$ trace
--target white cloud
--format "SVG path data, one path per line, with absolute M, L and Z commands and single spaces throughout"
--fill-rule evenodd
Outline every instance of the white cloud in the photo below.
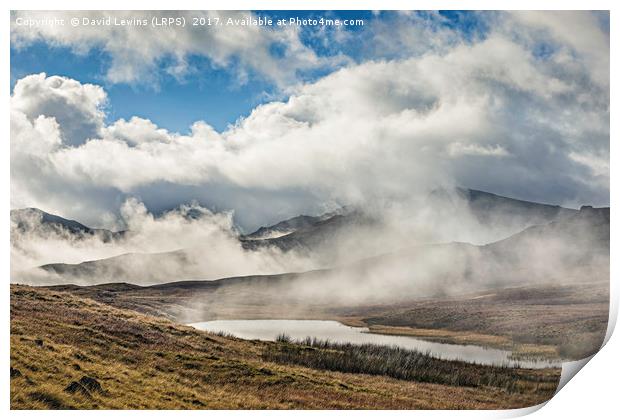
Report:
M 554 42 L 562 42 L 578 57 L 571 61 L 561 51 L 542 58 L 531 52 L 532 39 L 548 36 L 511 22 L 478 42 L 446 44 L 444 48 L 404 59 L 370 61 L 340 69 L 315 82 L 297 86 L 287 101 L 262 104 L 227 130 L 219 133 L 205 122 L 197 121 L 186 136 L 170 132 L 150 121 L 136 117 L 104 126 L 101 106 L 106 100 L 102 88 L 38 74 L 18 81 L 12 97 L 12 144 L 31 144 L 12 157 L 13 207 L 36 206 L 87 221 L 117 211 L 121 198 L 156 190 L 159 203 L 198 198 L 222 208 L 236 208 L 239 213 L 251 213 L 259 220 L 281 211 L 286 201 L 296 201 L 302 208 L 309 202 L 368 203 L 380 197 L 406 196 L 442 184 L 458 184 L 533 200 L 607 204 L 609 188 L 594 178 L 606 175 L 590 167 L 583 156 L 597 155 L 597 168 L 609 158 L 609 101 L 603 69 L 579 65 L 559 67 L 558 62 L 586 60 L 572 40 L 553 35 Z M 84 120 L 92 122 L 94 135 L 75 138 L 76 128 Z M 230 35 L 232 46 L 255 42 L 241 34 Z M 37 130 L 52 133 L 40 142 L 43 153 L 36 151 Z M 65 35 L 49 35 L 66 43 Z M 79 121 L 69 120 L 68 115 L 79 115 Z M 532 35 L 523 41 L 523 33 Z
M 33 121 L 42 115 L 49 118 L 54 118 L 58 124 L 64 144 L 76 146 L 91 138 L 96 138 L 101 135 L 105 116 L 103 109 L 108 97 L 102 87 L 90 84 L 84 84 L 68 78 L 57 76 L 48 76 L 44 73 L 26 76 L 16 82 L 11 100 L 11 110 L 19 112 L 31 121 Z
M 609 85 L 609 67 L 610 63 L 609 48 L 609 34 L 601 28 L 601 16 L 596 13 L 592 13 L 577 11 L 516 11 L 509 14 L 521 28 L 514 28 L 522 34 L 527 29 L 534 41 L 544 38 L 546 42 L 551 42 L 556 47 L 569 53 L 571 55 L 556 54 L 557 60 L 569 65 L 579 64 L 590 68 L 590 76 L 595 83 L 605 86 Z
M 568 157 L 577 162 L 587 167 L 592 171 L 592 175 L 603 180 L 604 183 L 605 181 L 609 189 L 609 156 L 604 155 L 600 156 L 594 154 L 590 152 L 583 153 L 575 152 L 569 152 Z
M 131 145 L 135 145 L 146 142 L 167 142 L 171 135 L 167 130 L 159 128 L 153 123 L 150 120 L 134 116 L 128 121 L 120 119 L 104 129 L 103 138 L 121 140 Z
M 110 55 L 111 62 L 106 74 L 107 81 L 114 83 L 158 83 L 159 67 L 163 66 L 165 72 L 180 79 L 193 71 L 188 61 L 191 55 L 207 57 L 213 66 L 221 68 L 235 67 L 240 83 L 247 81 L 248 72 L 252 71 L 279 85 L 285 85 L 295 81 L 297 71 L 331 66 L 331 60 L 319 57 L 299 40 L 297 27 L 267 28 L 256 26 L 193 26 L 193 19 L 218 19 L 222 22 L 229 18 L 242 19 L 253 16 L 251 12 L 235 11 L 222 12 L 214 11 L 201 11 L 177 12 L 173 11 L 141 12 L 119 11 L 112 12 L 98 11 L 62 11 L 54 12 L 32 11 L 15 11 L 11 21 L 11 41 L 14 48 L 26 46 L 38 41 L 44 41 L 52 45 L 70 47 L 77 53 L 83 54 L 94 48 L 98 48 Z M 186 27 L 176 26 L 167 27 L 96 25 L 74 27 L 67 23 L 73 18 L 95 20 L 108 18 L 129 19 L 175 18 L 182 16 L 186 18 Z M 17 19 L 40 19 L 52 17 L 64 19 L 67 24 L 63 26 L 43 25 L 32 26 L 16 25 Z M 282 53 L 277 55 L 271 52 L 274 45 L 280 46 Z
M 507 156 L 510 154 L 502 146 L 498 145 L 488 146 L 473 144 L 465 144 L 458 142 L 454 142 L 456 143 L 451 143 L 448 147 L 448 154 L 453 157 L 458 157 L 466 155 L 477 156 Z
M 59 147 L 62 142 L 61 134 L 59 125 L 54 117 L 48 117 L 44 115 L 40 115 L 30 120 L 25 114 L 14 109 L 11 109 L 11 136 L 12 154 L 18 156 L 21 154 L 44 158 L 51 152 Z

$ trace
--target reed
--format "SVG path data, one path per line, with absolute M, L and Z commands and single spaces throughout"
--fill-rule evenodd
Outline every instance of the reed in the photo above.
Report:
M 367 344 L 338 343 L 311 337 L 298 341 L 291 341 L 290 337 L 283 335 L 277 339 L 278 345 L 266 347 L 262 354 L 263 360 L 283 364 L 299 365 L 311 368 L 350 373 L 381 375 L 403 380 L 461 386 L 473 387 L 490 386 L 502 388 L 511 392 L 518 391 L 519 381 L 526 370 L 504 366 L 492 366 L 440 359 L 433 357 L 427 352 L 414 351 L 398 347 Z

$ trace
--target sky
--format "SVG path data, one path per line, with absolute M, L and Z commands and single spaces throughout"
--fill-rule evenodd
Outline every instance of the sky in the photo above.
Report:
M 247 230 L 302 213 L 316 214 L 345 204 L 366 205 L 398 199 L 441 187 L 458 186 L 474 188 L 523 199 L 572 206 L 609 204 L 609 14 L 602 12 L 378 12 L 354 11 L 260 12 L 12 12 L 11 16 L 11 208 L 35 207 L 96 226 L 122 227 L 121 207 L 128 200 L 138 199 L 153 214 L 194 201 L 215 211 L 233 211 L 236 224 Z M 147 19 L 168 17 L 225 20 L 260 16 L 274 19 L 362 19 L 363 26 L 216 26 L 154 27 L 45 25 L 25 26 L 23 21 L 41 22 L 41 18 L 86 19 Z
M 26 47 L 11 45 L 11 89 L 17 80 L 27 75 L 44 72 L 50 75 L 60 75 L 87 83 L 99 84 L 105 87 L 109 99 L 107 121 L 113 121 L 119 118 L 128 119 L 135 115 L 146 118 L 172 131 L 186 133 L 193 122 L 203 119 L 219 131 L 223 130 L 251 111 L 254 107 L 273 98 L 285 98 L 286 94 L 270 78 L 255 74 L 250 75 L 251 80 L 244 83 L 238 80 L 238 75 L 228 67 L 214 67 L 210 61 L 199 55 L 189 55 L 187 59 L 195 70 L 179 79 L 162 71 L 146 83 L 133 79 L 131 83 L 110 83 L 104 75 L 111 59 L 110 53 L 99 45 L 81 54 L 75 54 L 71 47 L 37 40 Z M 352 60 L 361 61 L 364 57 L 363 45 L 353 41 L 334 49 L 325 44 L 325 38 L 317 35 L 315 28 L 307 26 L 301 27 L 299 36 L 303 43 L 321 56 L 344 54 Z M 255 11 L 256 16 L 286 19 L 293 17 L 307 18 L 320 17 L 347 19 L 363 19 L 368 24 L 373 21 L 384 21 L 386 17 L 377 16 L 367 11 Z M 464 33 L 471 32 L 477 25 L 469 18 L 470 12 L 441 12 L 446 21 L 441 24 L 456 28 Z M 301 80 L 315 80 L 327 71 L 316 68 L 306 72 Z M 364 30 L 357 27 L 346 29 L 354 35 Z M 159 63 L 162 68 L 166 63 Z

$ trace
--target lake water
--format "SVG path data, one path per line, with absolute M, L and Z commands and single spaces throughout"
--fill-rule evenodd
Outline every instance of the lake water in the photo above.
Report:
M 560 367 L 562 361 L 552 360 L 513 360 L 509 351 L 473 345 L 464 345 L 446 344 L 427 341 L 408 336 L 383 335 L 369 332 L 368 328 L 354 327 L 347 326 L 336 321 L 324 320 L 216 320 L 189 324 L 194 328 L 211 332 L 225 332 L 242 339 L 274 341 L 279 334 L 286 334 L 293 340 L 301 340 L 310 337 L 341 343 L 364 344 L 370 343 L 381 345 L 395 346 L 423 352 L 429 352 L 436 357 L 449 360 L 459 360 L 489 365 L 504 365 L 513 366 L 517 365 L 526 368 Z

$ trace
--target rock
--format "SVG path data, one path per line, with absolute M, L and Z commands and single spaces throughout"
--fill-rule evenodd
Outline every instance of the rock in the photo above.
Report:
M 17 369 L 12 367 L 10 367 L 10 377 L 13 378 L 22 376 L 22 372 Z
M 79 384 L 81 385 L 86 389 L 91 392 L 105 393 L 99 381 L 94 378 L 86 376 L 84 376 L 80 379 Z

